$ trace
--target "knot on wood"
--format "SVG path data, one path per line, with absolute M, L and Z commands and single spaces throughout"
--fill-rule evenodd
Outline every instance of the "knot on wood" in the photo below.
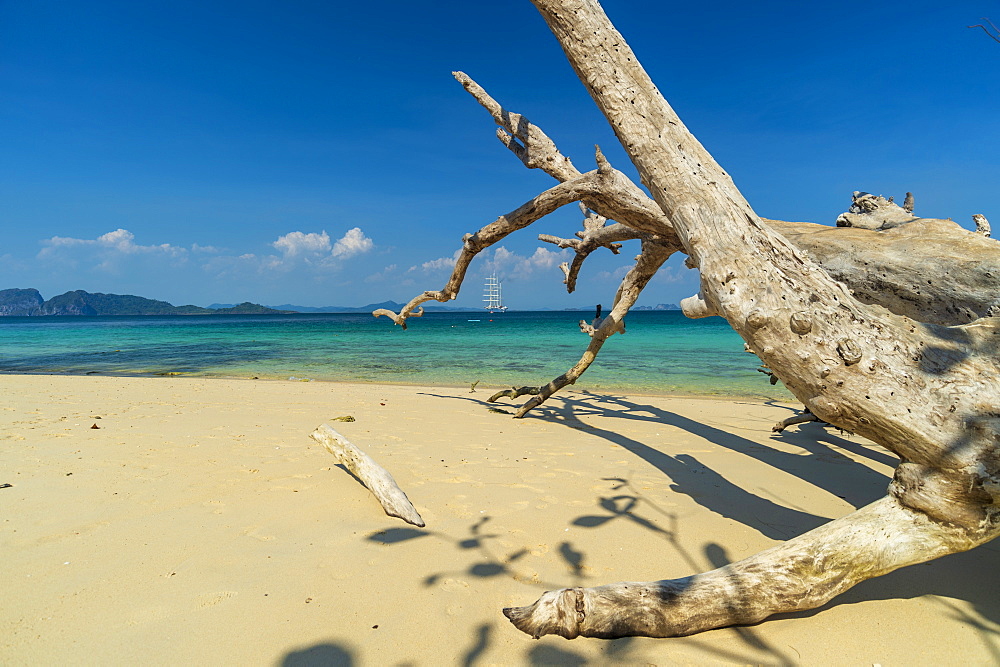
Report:
M 809 401 L 807 406 L 812 413 L 824 421 L 828 421 L 840 415 L 842 411 L 840 404 L 824 396 L 820 395 L 814 397 Z
M 755 329 L 758 329 L 764 326 L 768 320 L 766 313 L 761 308 L 753 308 L 748 314 L 746 320 L 747 325 Z
M 984 479 L 968 471 L 939 469 L 911 462 L 903 462 L 897 468 L 888 489 L 889 493 L 906 506 L 924 513 L 935 520 L 953 524 L 975 530 L 989 517 L 995 501 L 990 491 L 983 483 Z
M 853 340 L 847 338 L 843 338 L 837 342 L 837 351 L 843 361 L 848 366 L 859 363 L 863 355 L 860 348 Z
M 812 320 L 810 314 L 804 311 L 799 311 L 792 314 L 790 318 L 790 327 L 793 332 L 799 335 L 804 335 L 810 332 L 812 328 Z
M 584 590 L 578 586 L 571 590 L 575 593 L 575 602 L 576 620 L 577 624 L 576 631 L 579 635 L 580 632 L 586 617 L 584 597 Z

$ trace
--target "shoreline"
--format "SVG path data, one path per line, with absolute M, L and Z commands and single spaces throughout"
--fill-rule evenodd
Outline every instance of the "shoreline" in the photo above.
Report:
M 125 373 L 114 373 L 102 371 L 92 371 L 80 373 L 64 372 L 20 371 L 0 371 L 0 377 L 13 376 L 40 377 L 96 377 L 113 378 L 184 379 L 214 381 L 219 380 L 270 382 L 330 383 L 334 384 L 379 385 L 404 388 L 439 388 L 459 391 L 468 390 L 471 383 L 461 385 L 448 383 L 388 381 L 384 380 L 330 379 L 304 377 L 225 375 L 215 375 L 175 372 L 151 373 L 147 372 Z M 573 391 L 596 394 L 622 394 L 654 398 L 699 399 L 729 401 L 741 401 L 796 405 L 801 405 L 791 393 L 783 389 L 784 396 L 771 396 L 760 394 L 738 394 L 661 392 L 642 389 L 595 386 L 588 387 L 582 382 L 577 385 L 568 385 L 555 394 L 553 398 L 564 392 Z M 512 387 L 508 384 L 476 383 L 477 391 L 472 393 L 491 393 Z
M 998 546 L 989 545 L 862 583 L 822 609 L 677 639 L 533 640 L 514 629 L 499 610 L 529 603 L 551 588 L 687 576 L 749 555 L 882 496 L 893 466 L 890 455 L 865 440 L 809 424 L 772 436 L 769 426 L 790 413 L 788 406 L 728 400 L 588 393 L 568 388 L 520 421 L 490 409 L 484 392 L 442 387 L 178 377 L 130 377 L 3 374 L 0 388 L 7 400 L 0 413 L 0 484 L 5 513 L 0 529 L 5 556 L 6 604 L 0 610 L 0 663 L 15 665 L 71 663 L 366 664 L 904 664 L 916 662 L 990 664 L 1000 655 L 1000 602 L 993 593 Z M 327 422 L 390 471 L 428 524 L 421 530 L 386 516 L 368 491 L 307 435 Z M 355 422 L 330 421 L 348 414 Z
M 189 319 L 93 318 L 93 322 L 71 320 L 56 326 L 1 326 L 4 336 L 9 334 L 2 366 L 6 372 L 137 376 L 184 373 L 200 377 L 310 378 L 316 381 L 383 383 L 465 387 L 476 381 L 495 388 L 546 384 L 577 363 L 589 340 L 563 313 L 516 313 L 499 323 L 475 325 L 447 313 L 405 331 L 374 318 L 296 317 L 279 322 L 267 317 L 243 326 L 221 317 L 214 325 L 185 324 Z M 782 387 L 774 388 L 756 369 L 758 360 L 745 352 L 743 341 L 719 318 L 689 321 L 678 313 L 638 313 L 625 336 L 616 336 L 576 386 L 600 392 L 654 395 L 708 395 L 740 398 L 791 399 Z

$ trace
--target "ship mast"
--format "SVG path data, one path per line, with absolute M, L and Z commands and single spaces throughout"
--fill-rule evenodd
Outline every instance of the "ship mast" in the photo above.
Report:
M 502 295 L 502 284 L 497 277 L 497 273 L 493 273 L 485 280 L 484 302 L 487 304 L 483 307 L 490 312 L 504 312 L 508 308 L 503 304 Z

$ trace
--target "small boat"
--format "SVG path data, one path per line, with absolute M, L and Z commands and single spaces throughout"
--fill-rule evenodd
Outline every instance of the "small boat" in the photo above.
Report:
M 486 279 L 484 295 L 485 309 L 490 313 L 503 313 L 507 311 L 507 306 L 503 304 L 502 295 L 502 284 L 497 277 L 497 273 L 494 273 Z

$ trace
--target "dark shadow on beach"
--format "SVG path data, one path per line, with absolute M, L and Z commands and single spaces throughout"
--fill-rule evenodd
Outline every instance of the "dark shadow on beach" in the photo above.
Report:
M 656 407 L 632 402 L 624 397 L 583 392 L 581 396 L 554 397 L 525 417 L 560 423 L 618 444 L 663 472 L 674 482 L 671 489 L 688 495 L 704 507 L 720 515 L 738 521 L 774 539 L 785 540 L 828 522 L 827 518 L 784 507 L 739 488 L 689 455 L 670 456 L 645 444 L 582 421 L 581 417 L 594 416 L 654 422 L 671 425 L 702 437 L 711 442 L 776 467 L 843 498 L 858 508 L 883 497 L 890 478 L 846 457 L 839 449 L 894 468 L 899 461 L 890 453 L 854 442 L 831 432 L 830 427 L 809 423 L 773 437 L 799 446 L 809 454 L 789 454 Z M 860 584 L 816 610 L 772 617 L 810 617 L 834 606 L 874 600 L 907 599 L 929 596 L 956 618 L 974 628 L 988 650 L 1000 661 L 1000 632 L 970 617 L 945 598 L 955 598 L 969 602 L 989 623 L 1000 624 L 1000 599 L 993 593 L 1000 588 L 1000 570 L 996 566 L 1000 548 L 985 545 L 969 552 L 951 555 L 927 563 L 907 567 Z M 611 496 L 598 500 L 608 520 L 632 513 L 628 498 Z M 582 527 L 599 526 L 601 514 L 578 517 Z M 496 405 L 471 397 L 439 396 L 443 398 L 465 400 L 490 408 Z M 656 533 L 669 534 L 671 530 L 656 526 L 647 526 Z M 703 568 L 692 566 L 692 573 Z
M 883 496 L 890 478 L 854 461 L 840 452 L 837 447 L 856 453 L 867 448 L 826 432 L 822 426 L 816 424 L 774 436 L 782 441 L 791 443 L 807 451 L 807 455 L 785 452 L 681 415 L 646 404 L 637 403 L 618 396 L 603 396 L 587 393 L 581 398 L 564 398 L 564 407 L 548 407 L 551 417 L 577 427 L 582 426 L 592 433 L 600 430 L 579 420 L 579 416 L 597 416 L 662 424 L 681 429 L 719 446 L 752 458 L 797 477 L 844 499 L 856 508 L 864 506 Z M 890 455 L 871 451 L 889 465 L 895 466 L 899 461 Z M 543 411 L 537 416 L 543 419 L 547 403 L 536 410 Z M 815 437 L 822 432 L 822 439 Z M 678 460 L 688 456 L 679 455 Z
M 831 483 L 822 476 L 827 463 L 820 461 L 799 461 L 808 457 L 787 454 L 655 407 L 630 403 L 622 397 L 595 396 L 603 405 L 594 407 L 592 397 L 581 399 L 574 397 L 551 400 L 526 417 L 559 423 L 595 435 L 620 446 L 657 468 L 673 481 L 670 489 L 689 496 L 704 507 L 724 517 L 738 521 L 773 539 L 783 540 L 826 523 L 827 518 L 783 506 L 752 493 L 731 482 L 690 455 L 680 454 L 673 456 L 609 429 L 604 429 L 582 421 L 579 416 L 603 416 L 668 424 L 687 430 L 716 444 L 747 455 L 802 477 L 824 489 Z M 882 490 L 888 483 L 887 479 L 865 467 L 855 464 L 850 467 L 866 470 L 880 480 Z M 882 491 L 872 491 L 870 501 L 880 497 Z M 490 408 L 492 404 L 466 398 Z M 604 407 L 610 402 L 616 409 Z
M 459 571 L 439 571 L 428 575 L 422 582 L 425 587 L 431 587 L 447 577 L 464 577 L 489 578 L 504 576 L 523 582 L 528 581 L 542 589 L 563 588 L 564 583 L 537 580 L 527 572 L 518 571 L 516 563 L 530 552 L 525 548 L 518 549 L 502 554 L 495 552 L 490 543 L 502 536 L 485 530 L 493 517 L 484 514 L 469 526 L 466 535 L 457 537 L 442 532 L 404 527 L 396 527 L 374 531 L 366 536 L 366 540 L 387 546 L 400 544 L 428 536 L 453 544 L 456 549 L 469 552 L 471 562 L 466 569 Z M 572 546 L 567 544 L 567 554 L 572 552 Z M 585 556 L 581 553 L 576 555 L 581 561 Z
M 356 664 L 353 651 L 340 644 L 328 643 L 322 643 L 300 650 L 289 652 L 280 662 L 281 667 L 352 667 Z
M 651 499 L 642 495 L 626 478 L 604 478 L 613 484 L 611 491 L 625 491 L 629 492 L 610 497 L 601 497 L 598 504 L 605 513 L 578 517 L 571 524 L 578 527 L 596 528 L 614 520 L 627 520 L 663 538 L 682 558 L 692 573 L 705 570 L 703 562 L 699 562 L 687 551 L 678 538 L 680 522 L 675 514 L 662 509 Z M 751 628 L 735 627 L 728 630 L 735 633 L 741 642 L 757 654 L 741 654 L 716 648 L 709 643 L 698 643 L 698 649 L 728 662 L 750 663 L 759 662 L 759 652 L 770 656 L 768 664 L 793 665 L 792 659 L 762 638 Z M 705 558 L 714 567 L 720 567 L 730 562 L 723 547 L 710 542 L 705 548 Z M 634 510 L 646 506 L 665 518 L 669 527 L 663 527 L 657 521 L 638 516 Z
M 889 453 L 871 449 L 829 432 L 828 428 L 815 424 L 774 435 L 775 439 L 795 445 L 810 453 L 806 455 L 785 452 L 654 406 L 630 401 L 623 396 L 595 394 L 578 390 L 575 396 L 556 396 L 526 415 L 524 419 L 540 419 L 562 424 L 600 436 L 623 447 L 660 469 L 679 485 L 678 491 L 685 492 L 689 484 L 705 478 L 692 479 L 692 475 L 714 475 L 721 487 L 729 483 L 688 455 L 669 456 L 647 445 L 582 421 L 581 417 L 594 416 L 662 424 L 679 428 L 719 446 L 753 458 L 800 478 L 845 500 L 857 509 L 883 496 L 890 480 L 887 476 L 853 460 L 841 453 L 839 449 L 894 467 L 899 461 Z M 439 396 L 443 398 L 467 400 L 493 410 L 508 406 L 470 397 Z M 689 495 L 714 488 L 705 484 L 695 484 Z M 769 501 L 755 496 L 764 507 L 775 505 Z M 811 527 L 826 522 L 825 518 L 816 517 Z M 733 490 L 740 496 L 748 492 Z
M 810 443 L 815 446 L 817 442 L 838 448 L 874 462 L 895 468 L 899 463 L 899 459 L 889 451 L 881 449 L 874 449 L 843 437 L 846 433 L 834 427 L 820 422 L 808 422 L 789 427 L 779 433 L 773 433 L 771 437 L 775 440 L 786 441 L 809 450 Z M 766 401 L 765 405 L 784 409 L 797 414 L 802 412 L 786 405 L 780 405 L 773 401 Z

